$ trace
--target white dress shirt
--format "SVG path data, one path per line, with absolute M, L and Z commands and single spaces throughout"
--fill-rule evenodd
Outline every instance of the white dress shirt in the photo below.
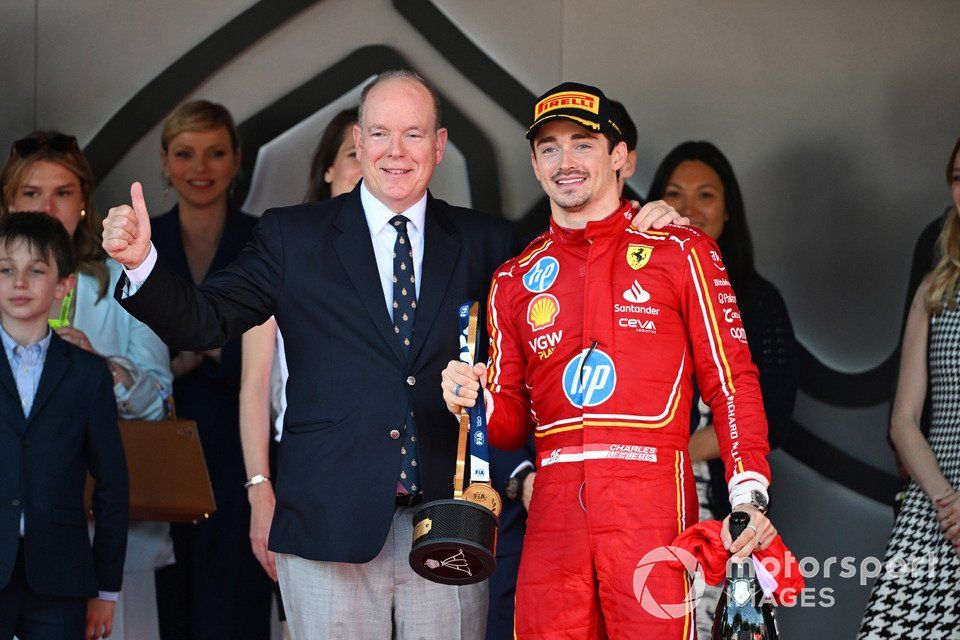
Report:
M 398 234 L 396 230 L 389 222 L 396 214 L 371 194 L 361 182 L 360 195 L 366 221 L 370 232 L 385 301 L 390 318 L 393 319 L 393 272 L 394 264 L 393 251 Z M 417 298 L 419 296 L 424 245 L 424 230 L 427 195 L 425 192 L 420 200 L 401 213 L 411 221 L 406 226 L 413 253 L 414 271 Z

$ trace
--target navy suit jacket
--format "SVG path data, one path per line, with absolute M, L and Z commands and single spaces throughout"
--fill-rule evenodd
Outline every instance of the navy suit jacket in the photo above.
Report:
M 123 299 L 124 278 L 115 292 L 122 305 L 147 324 L 173 348 L 199 350 L 215 348 L 275 315 L 285 341 L 289 377 L 286 389 L 288 403 L 278 461 L 277 502 L 269 549 L 315 560 L 361 563 L 372 560 L 383 546 L 393 518 L 396 485 L 399 474 L 401 440 L 389 437 L 392 430 L 401 428 L 411 401 L 418 428 L 421 476 L 424 501 L 451 497 L 458 429 L 440 396 L 440 372 L 459 352 L 457 306 L 467 299 L 485 301 L 493 270 L 512 256 L 517 248 L 510 223 L 428 197 L 420 290 L 412 345 L 407 356 L 396 335 L 384 299 L 369 229 L 362 209 L 359 188 L 335 199 L 267 211 L 239 258 L 196 288 L 182 279 L 162 259 L 135 294 Z
M 30 415 L 25 419 L 11 368 L 5 355 L 0 354 L 0 541 L 0 589 L 9 583 L 17 556 L 21 509 L 25 517 L 24 555 L 27 583 L 37 593 L 69 597 L 95 598 L 100 591 L 120 592 L 127 538 L 128 480 L 123 447 L 118 427 L 116 403 L 111 376 L 105 360 L 69 344 L 53 334 Z M 87 470 L 97 480 L 93 500 L 95 531 L 92 549 L 83 500 Z

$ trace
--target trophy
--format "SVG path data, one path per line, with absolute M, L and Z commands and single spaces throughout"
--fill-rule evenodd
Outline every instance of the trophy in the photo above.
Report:
M 468 410 L 462 408 L 459 417 L 459 437 L 454 480 L 454 498 L 425 503 L 413 516 L 413 541 L 409 559 L 412 569 L 424 578 L 441 584 L 458 585 L 473 584 L 487 579 L 494 572 L 498 522 L 501 506 L 500 495 L 491 487 L 484 398 L 481 392 L 475 406 Z M 460 360 L 473 367 L 477 353 L 479 302 L 469 302 L 459 306 L 458 315 L 460 323 Z M 465 461 L 468 443 L 470 450 L 470 483 L 464 489 Z

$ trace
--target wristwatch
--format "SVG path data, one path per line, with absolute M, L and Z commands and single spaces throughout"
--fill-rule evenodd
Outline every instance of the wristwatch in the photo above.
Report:
M 535 467 L 531 466 L 526 466 L 515 475 L 509 478 L 505 484 L 504 489 L 504 493 L 507 499 L 514 500 L 518 499 L 522 492 L 523 483 L 528 476 L 536 471 Z
M 270 477 L 266 475 L 262 474 L 258 474 L 247 480 L 244 484 L 244 488 L 248 488 L 261 483 L 270 481 Z
M 758 491 L 750 491 L 749 496 L 748 504 L 750 504 L 763 514 L 767 513 L 769 502 L 766 496 L 762 493 Z

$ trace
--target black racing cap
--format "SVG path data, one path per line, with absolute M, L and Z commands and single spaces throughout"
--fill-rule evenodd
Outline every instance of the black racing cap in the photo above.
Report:
M 600 89 L 587 85 L 570 82 L 565 82 L 555 87 L 539 97 L 534 106 L 531 123 L 526 134 L 527 140 L 532 140 L 537 129 L 546 122 L 559 118 L 570 120 L 590 130 L 607 135 L 617 141 L 624 140 L 624 132 L 620 121 L 622 110 L 615 107 L 612 101 L 607 98 Z
M 638 132 L 635 124 L 622 103 L 615 100 L 610 100 L 610 103 L 617 113 L 617 117 L 613 119 L 619 126 L 623 134 L 622 138 L 626 144 L 629 152 L 635 150 L 638 142 Z

